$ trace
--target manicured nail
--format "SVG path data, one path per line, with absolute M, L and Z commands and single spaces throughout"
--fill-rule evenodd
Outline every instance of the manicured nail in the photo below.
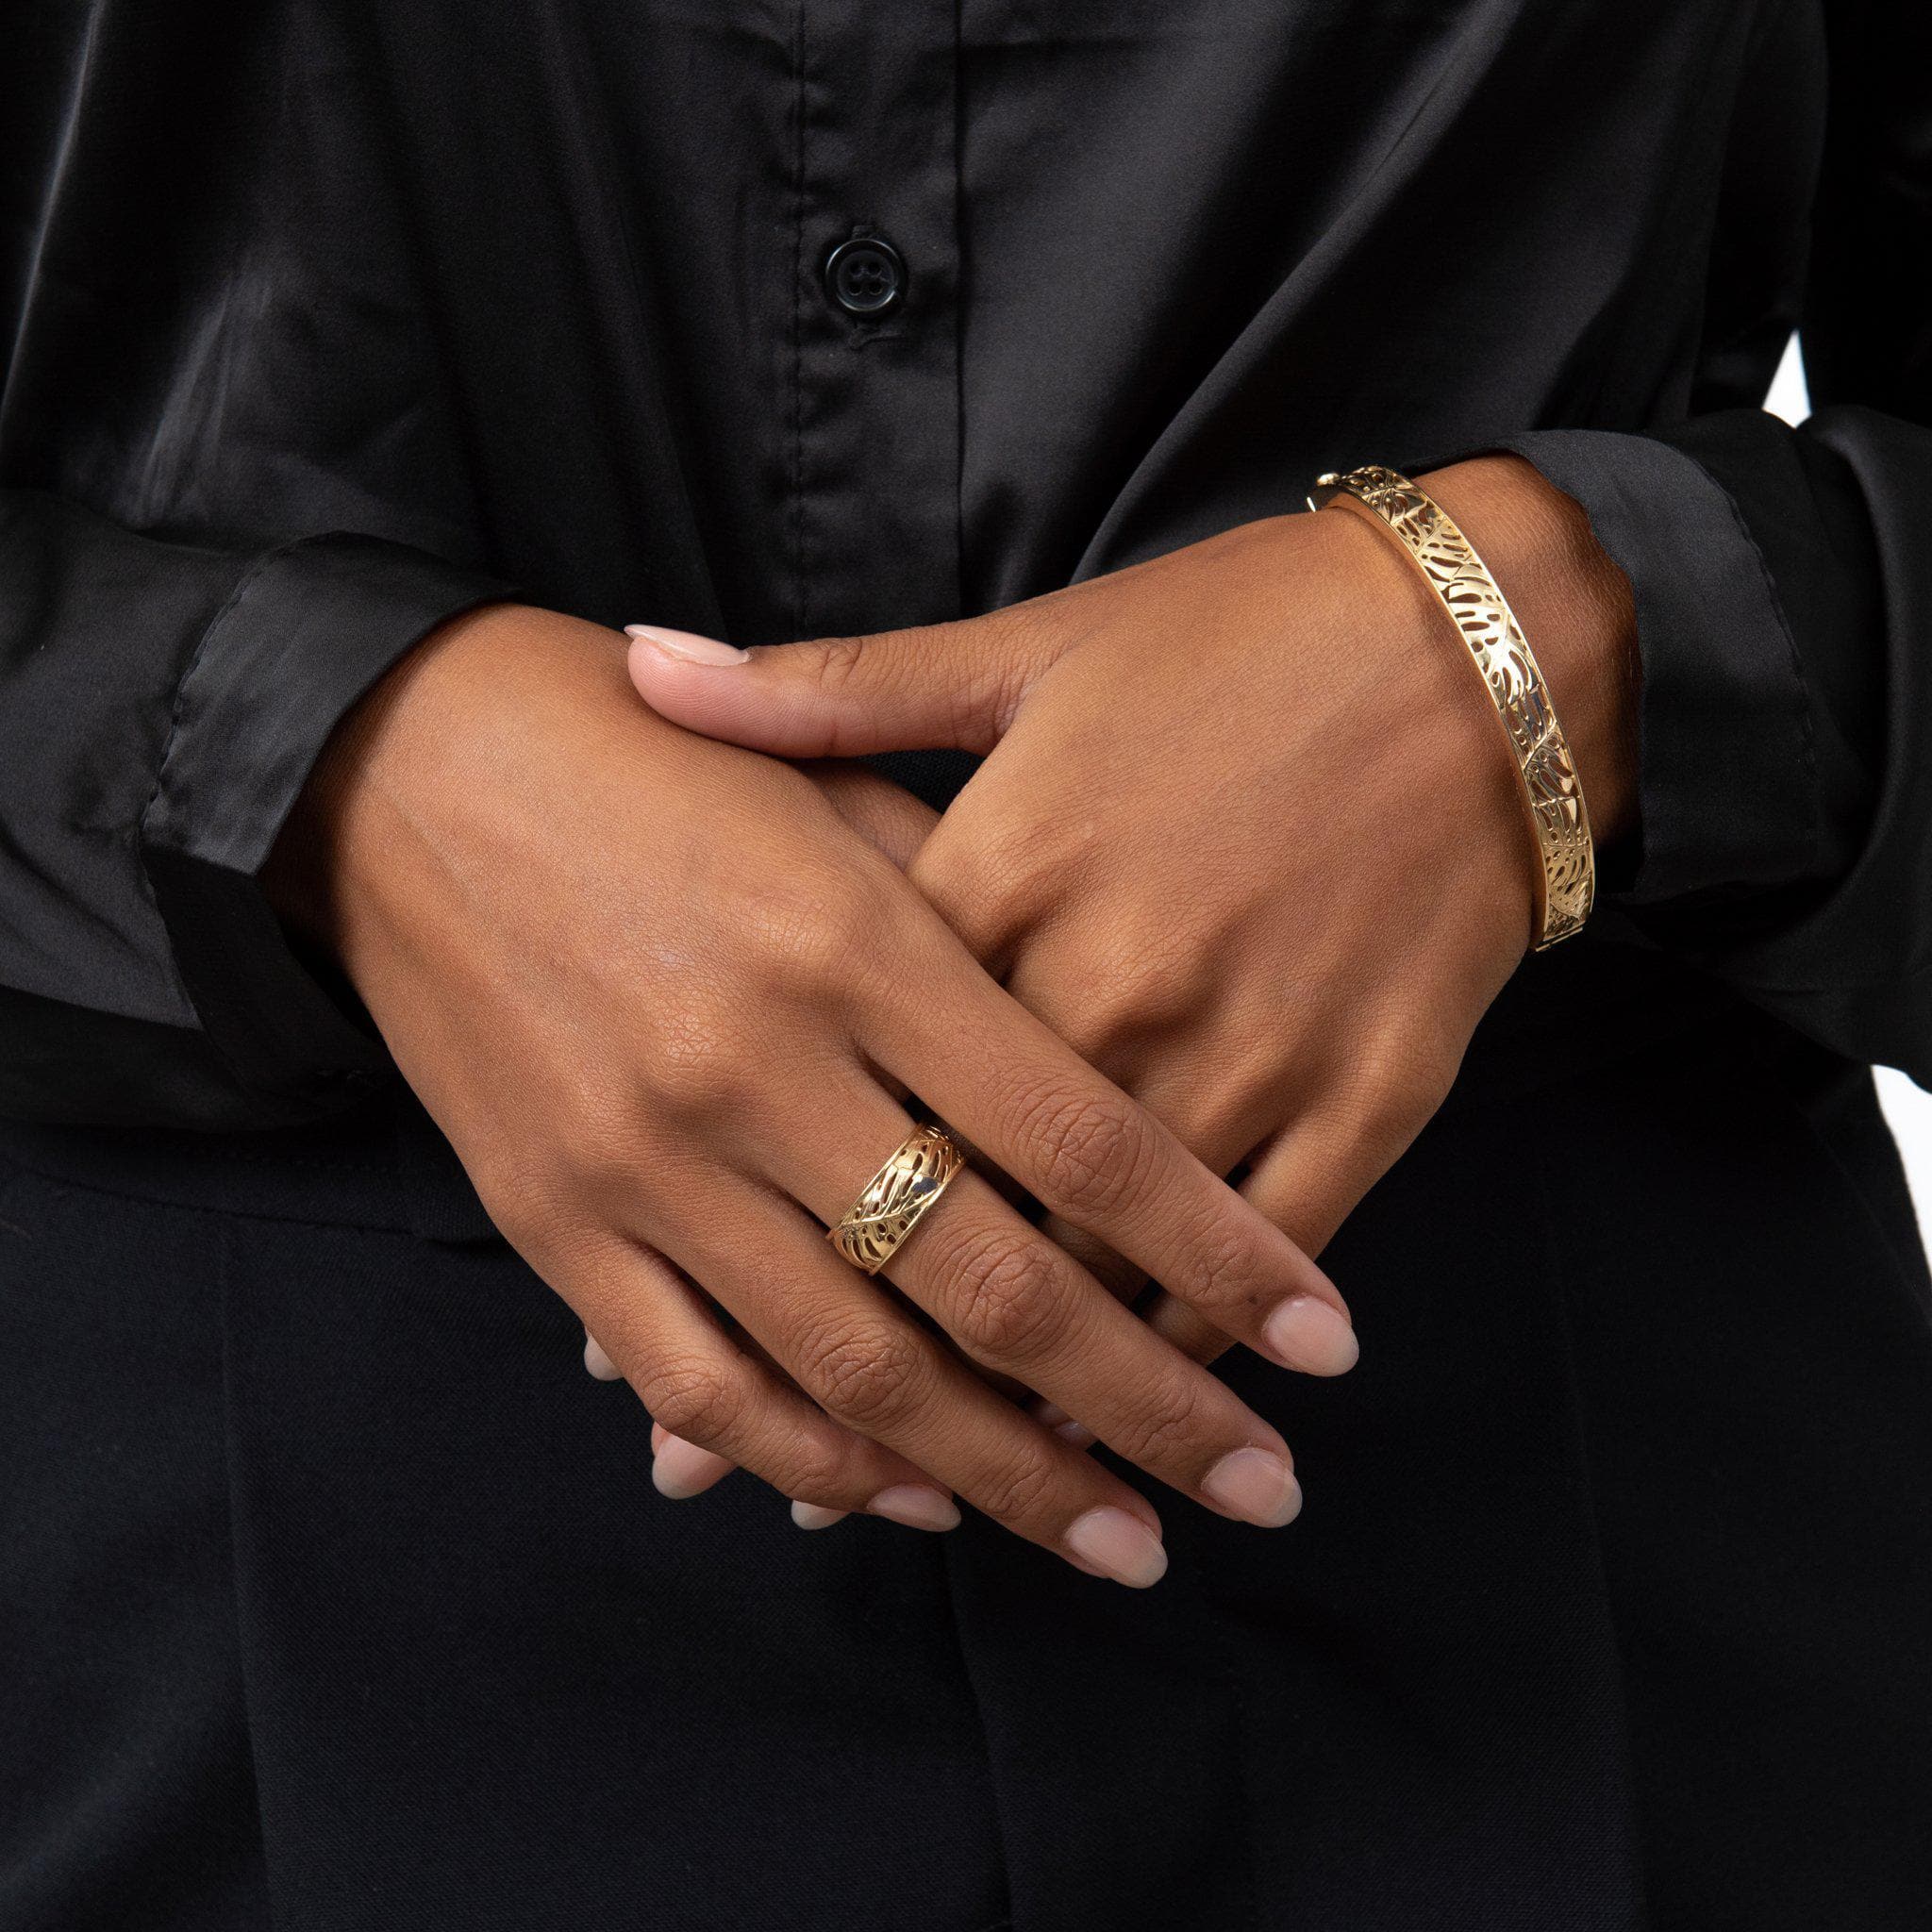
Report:
M 708 665 L 732 665 L 747 662 L 749 653 L 718 640 L 671 628 L 636 624 L 625 626 L 625 635 L 644 641 L 674 658 Z
M 1302 1507 L 1302 1491 L 1289 1465 L 1275 1453 L 1250 1445 L 1229 1453 L 1217 1461 L 1202 1480 L 1203 1492 L 1238 1516 L 1258 1526 L 1282 1526 L 1292 1521 Z
M 674 1500 L 688 1499 L 709 1488 L 730 1467 L 728 1460 L 674 1435 L 667 1435 L 654 1457 L 651 1481 L 661 1495 Z
M 1311 1296 L 1296 1295 L 1281 1303 L 1265 1321 L 1262 1338 L 1277 1360 L 1287 1367 L 1319 1375 L 1338 1375 L 1354 1367 L 1359 1357 L 1359 1345 L 1348 1320 L 1328 1304 Z
M 1101 1507 L 1084 1513 L 1069 1528 L 1064 1539 L 1069 1548 L 1107 1576 L 1131 1588 L 1147 1588 L 1159 1580 L 1166 1571 L 1168 1559 L 1160 1541 L 1138 1518 L 1116 1507 Z
M 607 1382 L 622 1379 L 622 1373 L 592 1336 L 586 1330 L 583 1359 L 586 1370 L 594 1378 Z
M 817 1530 L 831 1526 L 848 1515 L 850 1511 L 813 1505 L 801 1501 L 794 1501 L 791 1507 L 791 1517 L 796 1526 L 804 1530 Z
M 904 1484 L 891 1487 L 873 1497 L 867 1507 L 868 1512 L 914 1528 L 941 1532 L 954 1529 L 961 1521 L 959 1509 L 950 1497 L 924 1485 Z
M 1093 1445 L 1098 1440 L 1094 1433 L 1085 1425 L 1072 1419 L 1059 1406 L 1042 1398 L 1036 1398 L 1027 1406 L 1034 1419 L 1076 1448 L 1084 1449 Z

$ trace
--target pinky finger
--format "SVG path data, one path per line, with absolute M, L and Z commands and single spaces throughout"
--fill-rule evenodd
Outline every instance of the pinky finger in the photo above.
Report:
M 870 1496 L 869 1511 L 919 1529 L 942 1530 L 958 1524 L 959 1514 L 950 1491 L 885 1446 L 842 1426 L 824 1412 L 745 1331 L 728 1334 L 712 1304 L 669 1258 L 647 1245 L 614 1236 L 601 1247 L 592 1279 L 579 1280 L 602 1305 L 593 1317 L 609 1344 L 599 1351 L 620 1368 L 653 1416 L 654 1484 L 665 1496 L 681 1500 L 708 1489 L 741 1465 L 789 1495 L 833 1489 Z M 659 1418 L 667 1403 L 692 1417 L 688 1435 L 669 1429 Z M 842 1496 L 840 1505 L 805 1505 L 813 1523 L 829 1507 L 849 1508 Z
M 708 1491 L 739 1466 L 729 1458 L 675 1436 L 653 1419 L 650 1435 L 653 1455 L 652 1482 L 660 1494 L 674 1500 L 686 1500 Z M 678 1271 L 657 1251 L 640 1248 L 638 1261 L 657 1274 L 665 1291 L 695 1303 L 699 1300 Z M 583 1357 L 585 1370 L 595 1379 L 607 1382 L 623 1381 L 624 1373 L 586 1324 Z M 793 1504 L 794 1521 L 803 1509 L 835 1523 L 848 1512 L 822 1510 L 811 1505 Z M 775 1368 L 748 1337 L 739 1337 L 741 1347 Z M 824 1526 L 818 1523 L 800 1523 L 802 1527 Z
M 803 1530 L 817 1530 L 832 1526 L 853 1513 L 848 1509 L 790 1499 L 791 1515 L 795 1525 Z M 749 1333 L 740 1329 L 734 1338 L 742 1351 L 762 1364 L 775 1379 L 795 1390 L 796 1382 L 784 1369 Z M 717 1474 L 727 1473 L 736 1465 L 669 1435 L 654 1423 L 654 1449 L 660 1437 L 691 1458 L 694 1472 L 701 1457 L 706 1464 L 723 1464 Z M 719 1478 L 714 1474 L 706 1479 L 706 1487 Z M 657 1452 L 661 1458 L 664 1453 L 660 1447 Z M 809 1400 L 800 1391 L 801 1400 Z
M 654 1419 L 651 1429 L 653 1486 L 670 1500 L 684 1500 L 706 1491 L 737 1467 L 727 1458 L 674 1436 Z M 584 1331 L 583 1363 L 588 1374 L 601 1382 L 623 1381 L 624 1373 L 586 1324 Z M 638 1260 L 658 1275 L 666 1291 L 688 1294 L 689 1289 L 670 1263 L 653 1251 L 640 1250 Z
M 674 1435 L 654 1420 L 650 1428 L 653 1456 L 652 1481 L 660 1493 L 674 1500 L 686 1499 L 706 1491 L 737 1467 L 731 1460 Z M 587 1327 L 585 1331 L 584 1366 L 592 1378 L 610 1383 L 624 1379 L 624 1374 Z
M 735 1470 L 737 1465 L 729 1458 L 674 1435 L 654 1421 L 652 1427 L 653 1461 L 651 1481 L 659 1493 L 673 1500 L 683 1500 L 705 1492 Z
M 673 1499 L 686 1499 L 708 1490 L 738 1467 L 728 1458 L 675 1436 L 654 1420 L 650 1434 L 653 1455 L 652 1480 L 658 1491 Z M 793 1521 L 803 1530 L 827 1527 L 845 1518 L 850 1511 L 795 1501 L 791 1505 Z M 595 1378 L 606 1382 L 623 1380 L 623 1374 L 586 1327 L 584 1357 L 585 1369 Z

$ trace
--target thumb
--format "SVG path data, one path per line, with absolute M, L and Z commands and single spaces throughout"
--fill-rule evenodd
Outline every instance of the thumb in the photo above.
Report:
M 952 748 L 984 753 L 997 742 L 1033 675 L 1043 667 L 1037 642 L 1029 663 L 1016 647 L 1023 628 L 991 617 L 890 632 L 742 650 L 711 639 L 653 625 L 628 625 L 630 675 L 639 692 L 662 716 L 695 732 L 789 758 L 850 758 L 882 751 Z

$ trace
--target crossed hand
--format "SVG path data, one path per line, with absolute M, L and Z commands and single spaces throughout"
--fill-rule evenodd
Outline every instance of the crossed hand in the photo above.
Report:
M 1340 509 L 1257 522 L 1117 574 L 959 624 L 752 651 L 637 625 L 626 666 L 602 628 L 520 606 L 494 606 L 448 624 L 384 680 L 333 741 L 277 853 L 269 882 L 285 910 L 332 941 L 408 1079 L 451 1139 L 503 1233 L 585 1321 L 592 1370 L 627 1378 L 653 1416 L 658 1488 L 688 1496 L 739 1464 L 780 1489 L 808 1528 L 857 1509 L 938 1531 L 958 1521 L 956 1496 L 1089 1572 L 1144 1586 L 1164 1569 L 1158 1515 L 1146 1497 L 1084 1451 L 1094 1440 L 1208 1509 L 1264 1526 L 1289 1522 L 1301 1501 L 1288 1443 L 1206 1366 L 1236 1342 L 1301 1373 L 1340 1374 L 1357 1357 L 1344 1301 L 1311 1258 L 1444 1099 L 1473 1029 L 1528 944 L 1536 859 L 1507 744 L 1454 631 L 1396 545 L 1365 517 Z M 1628 591 L 1574 506 L 1516 458 L 1486 458 L 1425 478 L 1510 591 L 1560 708 L 1601 841 L 1628 824 L 1633 789 Z M 823 1237 L 924 1112 L 947 1124 L 976 1155 L 874 1279 L 852 1268 Z M 934 746 L 986 755 L 943 817 L 850 759 Z

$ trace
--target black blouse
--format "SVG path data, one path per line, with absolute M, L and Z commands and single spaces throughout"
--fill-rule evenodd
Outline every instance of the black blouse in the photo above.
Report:
M 0 1112 L 237 1126 L 315 1117 L 388 1074 L 387 1058 L 289 949 L 254 879 L 323 740 L 359 692 L 446 615 L 506 591 L 599 621 L 652 620 L 756 641 L 872 629 L 980 611 L 1297 505 L 1318 470 L 1514 448 L 1577 498 L 1635 586 L 1643 667 L 1640 841 L 1612 880 L 1600 927 L 1704 971 L 1829 1048 L 1932 1075 L 1932 14 L 1858 0 L 584 0 L 566 8 L 379 0 L 14 1 L 0 30 Z M 1819 413 L 1792 432 L 1756 408 L 1795 324 Z

